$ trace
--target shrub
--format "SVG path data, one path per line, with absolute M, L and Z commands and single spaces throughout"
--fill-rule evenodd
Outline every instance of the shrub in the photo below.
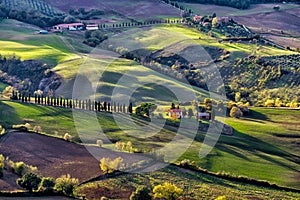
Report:
M 150 191 L 147 187 L 143 186 L 141 186 L 137 188 L 136 191 L 133 192 L 130 197 L 130 200 L 151 200 L 152 198 L 150 194 L 149 196 Z
M 4 162 L 4 157 L 1 153 L 0 156 L 0 178 L 4 177 L 3 176 Z
M 12 172 L 16 173 L 16 174 L 21 176 L 27 173 L 36 171 L 37 169 L 38 168 L 30 165 L 28 165 L 23 162 L 14 162 L 10 160 L 8 159 L 10 158 L 6 158 L 6 162 L 9 169 L 10 168 Z
M 109 158 L 102 158 L 100 161 L 100 166 L 101 170 L 105 173 L 111 173 L 115 171 L 120 170 L 123 168 L 124 168 L 123 159 L 120 157 L 117 158 L 113 160 L 112 160 Z
M 5 128 L 3 128 L 0 124 L 0 135 L 4 135 L 5 133 Z
M 42 130 L 43 129 L 39 126 L 34 126 L 33 131 L 37 133 L 40 133 Z
M 78 179 L 74 178 L 70 178 L 72 177 L 68 174 L 63 176 L 62 176 L 56 179 L 54 189 L 55 190 L 62 193 L 66 195 L 73 196 L 74 196 L 74 191 L 79 182 Z
M 96 142 L 97 146 L 102 147 L 103 143 L 103 141 L 101 140 L 97 140 Z
M 65 133 L 64 138 L 64 140 L 69 141 L 71 141 L 72 137 L 69 133 Z
M 52 193 L 54 189 L 55 183 L 53 179 L 54 178 L 48 177 L 43 177 L 41 181 L 40 185 L 38 189 L 39 192 L 50 193 Z
M 215 199 L 216 200 L 227 200 L 226 196 L 220 196 Z
M 115 146 L 116 144 L 116 150 L 118 151 L 122 151 L 124 149 L 125 143 L 123 142 L 116 142 Z
M 17 130 L 22 131 L 27 132 L 28 130 L 28 129 L 24 124 L 20 124 L 18 125 L 12 125 L 13 130 L 14 129 L 19 129 Z
M 156 199 L 175 200 L 176 200 L 183 194 L 183 190 L 175 185 L 167 182 L 166 182 L 161 185 L 159 185 L 155 186 L 153 190 L 155 200 Z
M 22 175 L 25 170 L 25 163 L 23 162 L 16 162 L 14 165 L 14 172 L 19 175 Z
M 239 110 L 241 109 L 235 106 L 233 106 L 230 111 L 230 116 L 234 118 L 239 118 L 243 116 L 243 114 L 241 110 Z
M 35 174 L 30 172 L 31 173 L 27 173 L 21 178 L 17 179 L 17 184 L 21 186 L 21 187 L 26 189 L 30 191 L 31 193 L 33 190 L 37 190 L 39 185 L 41 181 L 41 178 Z

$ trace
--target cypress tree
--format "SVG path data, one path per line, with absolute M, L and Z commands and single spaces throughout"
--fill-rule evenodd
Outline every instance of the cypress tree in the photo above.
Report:
M 108 103 L 108 110 L 110 113 L 111 109 L 111 105 L 109 101 Z
M 28 98 L 29 104 L 31 101 L 31 94 L 29 93 Z
M 132 102 L 130 102 L 128 107 L 128 111 L 131 115 L 133 111 L 133 109 Z
M 42 103 L 41 102 L 40 95 L 38 95 L 38 104 Z
M 116 104 L 117 103 L 113 102 L 113 111 L 116 112 Z
M 104 111 L 106 112 L 107 110 L 107 103 L 108 102 L 104 101 L 103 106 Z
M 126 113 L 126 107 L 124 103 L 123 106 L 123 113 Z
M 63 99 L 63 107 L 66 107 L 66 101 L 67 100 Z
M 99 100 L 98 102 L 97 105 L 98 103 L 97 107 L 99 112 L 101 111 L 101 104 Z

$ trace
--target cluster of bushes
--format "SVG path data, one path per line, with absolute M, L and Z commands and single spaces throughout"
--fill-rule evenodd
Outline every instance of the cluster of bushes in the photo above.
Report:
M 96 9 L 93 9 L 86 11 L 85 8 L 79 8 L 77 9 L 71 9 L 69 12 L 69 14 L 76 18 L 80 19 L 81 20 L 86 20 L 99 19 L 100 17 L 98 16 L 106 14 L 104 12 L 104 11 Z
M 11 160 L 7 157 L 5 160 L 5 168 L 18 175 L 21 176 L 27 173 L 33 172 L 37 171 L 37 167 L 26 164 L 23 162 L 15 162 Z
M 92 31 L 88 30 L 87 30 L 84 35 L 85 39 L 83 43 L 88 45 L 92 47 L 96 47 L 97 46 L 102 42 L 108 38 L 108 35 L 107 34 L 102 32 L 99 30 Z
M 133 152 L 133 146 L 131 141 L 126 142 L 128 143 L 122 142 L 116 142 L 115 146 L 117 151 L 129 152 Z
M 18 57 L 14 55 L 6 56 L 0 55 L 0 81 L 9 85 L 13 85 L 15 89 L 21 91 L 26 94 L 32 93 L 39 88 L 42 79 L 48 79 L 55 76 L 56 78 L 51 79 L 51 84 L 48 85 L 50 90 L 54 91 L 60 86 L 62 79 L 50 69 L 52 67 L 42 62 L 34 60 L 27 60 L 23 61 Z M 42 86 L 46 88 L 46 85 Z
M 300 55 L 290 55 L 288 56 L 278 56 L 270 58 L 266 57 L 259 57 L 253 56 L 246 58 L 237 60 L 233 67 L 229 69 L 226 67 L 220 69 L 225 85 L 229 85 L 226 89 L 228 98 L 235 101 L 249 102 L 253 105 L 260 106 L 264 106 L 269 104 L 268 100 L 275 100 L 279 97 L 277 105 L 294 106 L 300 102 L 299 96 L 300 74 L 300 69 L 298 66 Z
M 100 169 L 106 174 L 113 173 L 113 172 L 121 170 L 125 168 L 125 164 L 123 163 L 123 159 L 120 157 L 113 159 L 112 159 L 108 157 L 106 158 L 102 158 L 100 161 Z
M 153 188 L 152 192 L 151 194 L 151 190 L 147 187 L 145 186 L 141 186 L 137 187 L 136 191 L 133 192 L 130 197 L 130 200 L 145 200 L 158 199 L 175 200 L 179 198 L 183 194 L 183 190 L 175 185 L 168 182 L 164 182 L 163 184 L 158 185 Z
M 54 181 L 54 179 L 50 177 L 41 177 L 34 173 L 30 172 L 25 174 L 20 178 L 16 180 L 17 184 L 19 185 L 30 192 L 39 192 L 49 194 L 51 194 L 55 192 L 63 194 L 69 196 L 74 196 L 74 193 L 75 189 L 79 182 L 77 178 L 72 178 L 69 174 L 67 175 L 62 176 L 58 178 Z

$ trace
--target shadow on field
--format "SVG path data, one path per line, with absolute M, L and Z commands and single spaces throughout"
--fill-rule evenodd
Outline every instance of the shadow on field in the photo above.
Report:
M 17 113 L 14 108 L 6 104 L 1 101 L 0 102 L 0 125 L 1 125 L 5 128 L 10 128 L 13 124 L 17 124 L 22 123 L 22 121 L 20 117 Z
M 283 162 L 276 159 L 272 158 L 273 155 L 276 156 L 283 158 L 298 165 L 300 161 L 300 156 L 292 154 L 281 149 L 277 147 L 254 137 L 248 135 L 241 132 L 236 131 L 236 134 L 241 136 L 242 137 L 238 139 L 234 138 L 226 139 L 228 138 L 222 138 L 218 143 L 216 147 L 218 149 L 246 160 L 250 161 L 247 157 L 239 152 L 237 151 L 240 149 L 248 152 L 262 159 L 291 170 L 295 171 L 299 171 L 299 170 Z

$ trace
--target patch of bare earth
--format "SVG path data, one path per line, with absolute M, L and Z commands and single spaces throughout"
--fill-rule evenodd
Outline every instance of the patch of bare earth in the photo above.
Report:
M 0 144 L 0 151 L 5 157 L 9 157 L 14 162 L 22 161 L 30 165 L 38 167 L 38 172 L 42 174 L 43 176 L 56 178 L 62 175 L 70 174 L 73 177 L 78 178 L 80 182 L 83 182 L 99 176 L 102 174 L 99 165 L 99 160 L 104 157 L 109 157 L 113 159 L 117 157 L 122 157 L 125 163 L 133 163 L 142 160 L 144 157 L 136 155 L 118 152 L 113 152 L 113 151 L 97 147 L 86 147 L 90 150 L 88 151 L 85 146 L 69 142 L 59 139 L 33 133 L 19 132 L 15 132 L 7 135 L 3 138 Z M 10 189 L 10 187 L 16 189 L 16 185 L 11 184 L 18 178 L 11 175 L 5 176 L 0 182 L 0 190 Z M 12 181 L 7 179 L 8 177 L 12 177 Z M 93 152 L 93 157 L 89 152 Z

